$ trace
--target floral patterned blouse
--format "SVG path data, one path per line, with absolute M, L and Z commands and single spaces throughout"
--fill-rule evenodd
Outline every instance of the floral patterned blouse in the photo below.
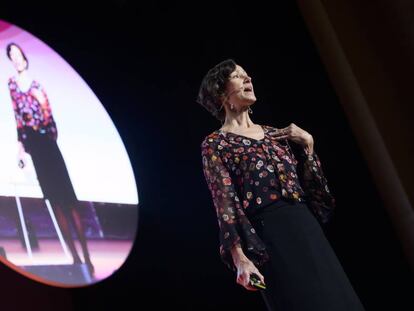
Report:
M 335 206 L 335 200 L 327 185 L 327 180 L 324 176 L 319 158 L 315 151 L 311 154 L 307 154 L 304 148 L 301 149 L 300 157 L 296 158 L 285 138 L 286 145 L 275 138 L 276 128 L 262 124 L 265 138 L 258 140 L 234 133 L 217 130 L 205 137 L 201 144 L 203 172 L 209 189 L 211 193 L 218 220 L 220 243 L 219 251 L 222 260 L 231 270 L 236 271 L 230 251 L 234 245 L 239 245 L 250 260 L 260 266 L 269 259 L 264 243 L 257 234 L 249 219 L 264 207 L 282 198 L 291 202 L 300 202 L 305 203 L 309 206 L 311 211 L 322 224 L 326 223 L 331 219 Z
M 24 92 L 19 87 L 14 77 L 9 79 L 8 84 L 16 120 L 17 125 L 18 139 L 19 141 L 24 143 L 26 136 L 26 132 L 28 128 L 42 134 L 47 134 L 51 139 L 56 140 L 57 138 L 57 130 L 55 122 L 53 118 L 51 110 L 46 93 L 42 87 L 37 81 L 33 81 L 28 90 Z M 45 99 L 45 102 L 41 104 L 34 94 L 35 90 L 40 91 Z

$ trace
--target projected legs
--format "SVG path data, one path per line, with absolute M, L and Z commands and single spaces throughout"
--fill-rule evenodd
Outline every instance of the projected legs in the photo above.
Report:
M 79 242 L 80 242 L 85 262 L 88 266 L 90 273 L 93 274 L 94 272 L 94 268 L 91 261 L 87 245 L 86 238 L 84 232 L 85 232 L 81 221 L 79 213 L 76 209 L 72 209 L 71 214 L 72 212 L 72 219 L 74 224 L 75 230 L 77 234 Z
M 72 255 L 75 264 L 81 263 L 81 260 L 78 254 L 71 234 L 70 227 L 68 220 L 60 206 L 53 204 L 53 210 L 56 217 L 57 222 L 62 233 L 64 239 Z
M 94 274 L 94 268 L 91 262 L 90 256 L 87 245 L 84 228 L 80 218 L 78 201 L 72 185 L 66 165 L 62 155 L 56 142 L 48 137 L 32 130 L 26 129 L 26 136 L 25 147 L 26 151 L 30 153 L 35 169 L 38 181 L 45 198 L 50 201 L 51 207 L 56 218 L 56 222 L 62 234 L 62 236 L 72 256 L 74 264 L 83 263 L 77 251 L 72 234 L 71 227 L 72 227 L 80 243 L 83 254 L 84 261 L 88 268 L 90 274 Z
M 70 227 L 70 223 L 74 229 L 81 246 L 85 262 L 87 265 L 90 273 L 93 274 L 94 272 L 94 268 L 91 261 L 88 249 L 85 235 L 83 226 L 80 217 L 79 213 L 76 209 L 72 209 L 70 213 L 67 209 L 62 209 L 58 204 L 53 204 L 53 210 L 55 214 L 56 218 L 64 239 L 72 255 L 74 264 L 82 263 L 81 259 L 76 249 L 74 241 L 71 232 Z

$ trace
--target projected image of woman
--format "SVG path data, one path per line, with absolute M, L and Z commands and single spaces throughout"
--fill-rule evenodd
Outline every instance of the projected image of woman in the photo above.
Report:
M 29 61 L 23 51 L 16 43 L 9 43 L 6 49 L 8 57 L 17 71 L 17 75 L 10 78 L 8 84 L 16 120 L 19 149 L 19 166 L 24 167 L 24 152 L 30 153 L 33 162 L 39 183 L 45 198 L 50 201 L 59 226 L 73 257 L 74 264 L 82 263 L 81 259 L 75 247 L 70 228 L 70 223 L 74 228 L 82 248 L 84 260 L 93 275 L 94 268 L 90 258 L 85 235 L 78 208 L 78 203 L 65 163 L 56 141 L 58 133 L 46 92 L 38 82 L 30 78 L 28 72 Z
M 286 127 L 277 127 L 253 123 L 250 116 L 256 99 L 251 78 L 241 66 L 230 59 L 218 64 L 208 71 L 201 84 L 197 101 L 222 123 L 221 128 L 210 133 L 201 142 L 202 167 L 217 215 L 220 240 L 219 247 L 221 259 L 236 275 L 236 282 L 248 290 L 260 290 L 269 310 L 283 310 L 296 311 L 311 310 L 325 311 L 365 310 L 334 252 L 325 236 L 321 225 L 328 223 L 332 217 L 336 203 L 323 172 L 320 160 L 314 149 L 314 140 L 311 134 L 293 123 Z M 248 282 L 254 273 L 267 289 Z M 289 141 L 299 150 L 295 156 Z

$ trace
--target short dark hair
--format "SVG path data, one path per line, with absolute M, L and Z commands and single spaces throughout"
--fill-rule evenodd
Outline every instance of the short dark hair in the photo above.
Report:
M 222 105 L 223 105 L 221 98 L 225 94 L 225 90 L 226 84 L 229 80 L 230 75 L 236 68 L 236 62 L 232 59 L 227 59 L 212 67 L 207 73 L 204 77 L 201 84 L 198 95 L 197 102 L 204 107 L 214 116 L 221 121 L 225 121 L 225 110 Z
M 17 47 L 20 51 L 23 57 L 26 62 L 26 68 L 24 69 L 27 69 L 29 65 L 28 59 L 27 58 L 21 47 L 17 44 L 13 42 L 12 42 L 8 44 L 6 48 L 8 58 L 11 60 L 11 50 L 12 46 L 13 46 Z

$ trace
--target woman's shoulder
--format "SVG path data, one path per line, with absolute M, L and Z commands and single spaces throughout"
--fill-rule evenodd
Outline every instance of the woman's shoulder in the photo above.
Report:
M 42 89 L 42 86 L 37 80 L 33 79 L 31 85 L 33 87 L 40 89 Z
M 9 76 L 8 83 L 9 85 L 12 84 L 16 83 L 16 77 L 15 76 L 11 76 L 10 78 Z
M 207 135 L 203 138 L 201 144 L 200 143 L 201 148 L 211 147 L 215 148 L 213 147 L 218 144 L 220 141 L 220 135 L 219 130 L 215 130 Z

